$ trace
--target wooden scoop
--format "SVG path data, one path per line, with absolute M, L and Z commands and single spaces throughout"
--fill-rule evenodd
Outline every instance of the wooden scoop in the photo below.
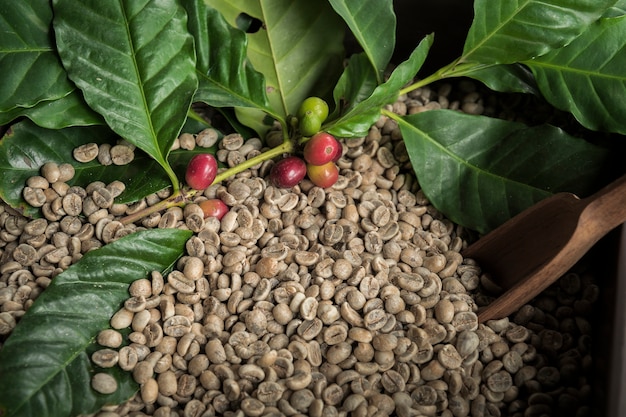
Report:
M 507 291 L 478 313 L 480 322 L 509 316 L 543 291 L 571 268 L 596 242 L 614 228 L 626 221 L 626 174 L 590 197 L 580 199 L 571 193 L 559 193 L 539 202 L 511 219 L 476 242 L 463 251 L 463 257 L 475 259 L 484 270 L 490 273 L 492 281 Z

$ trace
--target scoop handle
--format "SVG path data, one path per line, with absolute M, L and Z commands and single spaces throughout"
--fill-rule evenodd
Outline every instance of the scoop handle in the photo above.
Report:
M 592 195 L 583 200 L 586 206 L 581 215 L 579 226 L 587 230 L 590 238 L 595 237 L 600 238 L 613 229 L 626 221 L 626 174 L 619 178 Z
M 580 259 L 593 245 L 610 231 L 626 221 L 626 174 L 591 196 L 579 201 L 585 207 L 582 212 L 575 232 L 570 240 L 553 259 L 525 279 L 516 284 L 481 311 L 478 316 L 481 323 L 492 319 L 505 317 L 512 314 L 555 281 Z

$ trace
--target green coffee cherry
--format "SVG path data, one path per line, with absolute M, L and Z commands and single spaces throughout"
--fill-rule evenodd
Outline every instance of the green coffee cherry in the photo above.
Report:
M 298 118 L 302 118 L 306 112 L 310 112 L 318 117 L 322 123 L 325 121 L 328 116 L 329 110 L 327 103 L 323 99 L 316 97 L 309 97 L 303 101 L 298 111 L 297 116 Z
M 299 127 L 300 133 L 304 136 L 308 137 L 314 135 L 320 131 L 322 122 L 316 115 L 309 111 L 302 116 L 304 117 L 299 118 Z
M 299 124 L 300 133 L 304 136 L 312 136 L 320 130 L 322 124 L 328 116 L 329 109 L 327 103 L 319 97 L 309 97 L 303 101 L 297 113 Z

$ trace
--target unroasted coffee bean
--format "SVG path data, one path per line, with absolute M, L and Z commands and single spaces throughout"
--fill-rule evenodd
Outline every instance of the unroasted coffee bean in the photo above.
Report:
M 143 384 L 149 380 L 153 376 L 154 372 L 154 365 L 147 361 L 141 361 L 133 368 L 132 372 L 134 380 L 139 384 Z
M 37 261 L 37 252 L 35 248 L 30 245 L 26 244 L 21 244 L 13 250 L 13 258 L 23 266 L 29 266 Z
M 195 390 L 197 384 L 197 380 L 193 375 L 187 374 L 183 374 L 178 378 L 178 382 L 177 395 L 184 397 L 188 397 L 192 395 Z M 238 395 L 237 394 L 233 400 L 237 399 Z M 223 387 L 226 389 L 226 386 Z
M 42 207 L 47 201 L 46 195 L 42 189 L 38 188 L 34 188 L 27 186 L 23 190 L 22 194 L 25 201 L 30 205 L 34 207 Z
M 286 387 L 294 391 L 300 391 L 305 389 L 310 384 L 312 380 L 312 376 L 311 372 L 297 371 L 292 376 L 288 378 L 285 382 Z
M 257 399 L 251 397 L 247 397 L 242 400 L 240 405 L 241 409 L 245 414 L 247 416 L 254 417 L 258 417 L 264 414 L 265 408 L 265 404 Z
M 326 353 L 326 357 L 329 363 L 333 364 L 337 364 L 343 361 L 349 357 L 352 352 L 352 348 L 350 344 L 346 342 L 341 342 L 333 345 L 328 349 Z
M 437 319 L 440 323 L 451 323 L 454 317 L 455 311 L 454 306 L 449 299 L 444 299 L 439 301 L 435 307 L 435 315 Z
M 446 344 L 439 350 L 438 355 L 438 360 L 445 368 L 450 369 L 456 369 L 460 367 L 463 361 L 463 359 L 454 346 L 450 344 Z
M 159 391 L 158 382 L 153 378 L 149 378 L 140 388 L 140 393 L 142 401 L 146 404 L 151 404 L 155 403 L 158 397 Z
M 468 416 L 470 412 L 470 402 L 465 398 L 459 395 L 453 395 L 448 398 L 450 411 L 452 412 L 454 416 Z
M 91 359 L 97 366 L 104 368 L 110 368 L 114 366 L 118 363 L 119 357 L 119 353 L 112 349 L 100 349 L 92 354 Z
M 187 317 L 180 315 L 175 315 L 168 318 L 163 324 L 163 331 L 166 335 L 176 337 L 180 337 L 192 330 L 191 329 L 191 321 Z
M 207 356 L 212 363 L 220 364 L 226 361 L 226 353 L 222 344 L 218 339 L 213 339 L 208 341 L 205 348 L 205 352 Z
M 126 371 L 130 371 L 134 369 L 138 362 L 138 355 L 136 350 L 132 347 L 128 346 L 124 346 L 119 350 L 118 357 L 118 363 L 121 368 Z
M 98 153 L 98 145 L 95 143 L 87 143 L 89 144 L 82 145 L 78 147 L 73 150 L 73 156 L 78 162 L 85 163 L 89 162 L 93 160 L 97 157 Z
M 503 356 L 502 360 L 504 367 L 509 373 L 514 375 L 518 370 L 522 368 L 523 364 L 523 360 L 521 356 L 518 352 L 514 351 L 509 351 Z
M 398 345 L 398 339 L 395 335 L 391 334 L 378 334 L 373 337 L 372 341 L 372 345 L 376 350 L 381 351 L 391 351 L 395 349 Z
M 315 338 L 321 331 L 323 327 L 323 324 L 320 319 L 316 317 L 312 320 L 306 320 L 301 323 L 298 327 L 297 331 L 299 336 L 300 336 L 306 340 L 311 340 Z
M 508 372 L 503 370 L 496 373 L 492 375 L 487 378 L 487 385 L 491 391 L 498 393 L 506 392 L 513 384 L 512 377 Z
M 113 329 L 123 329 L 130 326 L 134 317 L 134 313 L 124 308 L 122 308 L 112 316 L 110 323 Z
M 279 262 L 277 259 L 270 257 L 266 257 L 260 259 L 256 265 L 256 272 L 263 278 L 271 278 L 277 275 L 278 271 Z
M 262 335 L 266 331 L 267 327 L 267 319 L 265 314 L 259 309 L 254 309 L 247 314 L 245 319 L 246 327 L 249 331 L 253 333 L 258 335 Z
M 269 381 L 260 383 L 257 389 L 257 399 L 266 405 L 270 403 L 275 403 L 283 396 L 284 388 L 276 382 Z
M 301 302 L 299 309 L 301 317 L 306 320 L 312 320 L 316 317 L 318 309 L 318 302 L 315 298 L 311 297 L 307 297 Z
M 327 344 L 332 346 L 345 341 L 347 337 L 348 332 L 346 327 L 342 325 L 336 324 L 338 325 L 332 325 L 325 329 L 323 333 L 324 342 Z
M 193 280 L 189 278 L 182 272 L 174 270 L 170 273 L 167 278 L 169 285 L 177 291 L 182 293 L 189 294 L 193 293 L 195 290 L 195 284 Z
M 384 389 L 389 393 L 401 392 L 405 391 L 405 383 L 404 379 L 397 371 L 393 370 L 389 370 L 382 373 L 381 383 Z
M 5 335 L 11 333 L 17 324 L 15 318 L 8 312 L 0 312 L 0 335 Z
M 164 333 L 162 328 L 159 323 L 149 323 L 143 330 L 143 334 L 145 338 L 145 342 L 146 346 L 151 347 L 155 347 L 159 345 L 163 338 Z
M 134 152 L 132 148 L 128 146 L 124 145 L 115 145 L 110 149 L 111 161 L 116 165 L 126 165 L 130 163 L 134 158 Z
M 322 398 L 326 404 L 332 405 L 336 405 L 340 404 L 343 397 L 344 393 L 340 386 L 337 384 L 331 384 L 324 389 L 322 394 Z
M 364 325 L 368 330 L 373 331 L 380 330 L 386 323 L 387 319 L 387 315 L 383 309 L 374 309 L 366 314 L 363 318 Z
M 473 312 L 460 312 L 455 315 L 451 323 L 457 332 L 461 332 L 465 330 L 473 331 L 477 329 L 478 325 L 478 319 L 477 315 Z
M 94 390 L 102 394 L 111 394 L 116 391 L 118 386 L 116 381 L 113 376 L 105 373 L 96 373 L 91 380 L 91 385 Z

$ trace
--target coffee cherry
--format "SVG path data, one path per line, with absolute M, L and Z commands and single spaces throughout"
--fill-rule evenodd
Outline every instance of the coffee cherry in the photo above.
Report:
M 327 103 L 323 100 L 317 97 L 309 97 L 303 101 L 297 113 L 299 124 L 300 133 L 304 136 L 308 137 L 317 133 L 321 128 L 321 126 L 328 116 L 329 109 Z
M 277 162 L 272 168 L 270 172 L 270 179 L 276 187 L 285 188 L 290 188 L 298 184 L 303 179 L 306 174 L 306 165 L 304 161 L 298 157 L 294 156 L 290 156 Z
M 336 152 L 332 159 L 332 162 L 336 162 L 335 163 L 341 158 L 343 153 L 343 149 L 340 143 L 337 145 L 339 145 L 336 150 Z
M 308 113 L 317 116 L 321 123 L 325 121 L 328 116 L 329 110 L 327 103 L 323 99 L 316 97 L 309 97 L 303 101 L 297 113 L 298 120 L 302 118 Z
M 341 156 L 341 144 L 331 135 L 325 132 L 319 132 L 313 136 L 310 140 L 306 142 L 303 152 L 303 156 L 306 162 L 313 165 L 323 165 L 335 159 L 337 155 Z
M 217 173 L 217 162 L 215 158 L 212 154 L 199 154 L 192 157 L 187 167 L 185 178 L 187 185 L 194 189 L 201 190 L 205 189 L 213 183 Z
M 222 201 L 218 199 L 208 199 L 210 200 L 201 201 L 198 205 L 203 211 L 205 218 L 212 217 L 216 217 L 219 221 L 229 211 L 228 206 Z
M 323 165 L 319 165 L 307 164 L 307 174 L 310 180 L 317 186 L 324 188 L 328 188 L 335 184 L 338 178 L 338 169 L 334 162 L 330 161 Z
M 306 113 L 303 117 L 299 119 L 299 129 L 302 136 L 308 137 L 313 135 L 320 131 L 322 122 L 316 115 Z

